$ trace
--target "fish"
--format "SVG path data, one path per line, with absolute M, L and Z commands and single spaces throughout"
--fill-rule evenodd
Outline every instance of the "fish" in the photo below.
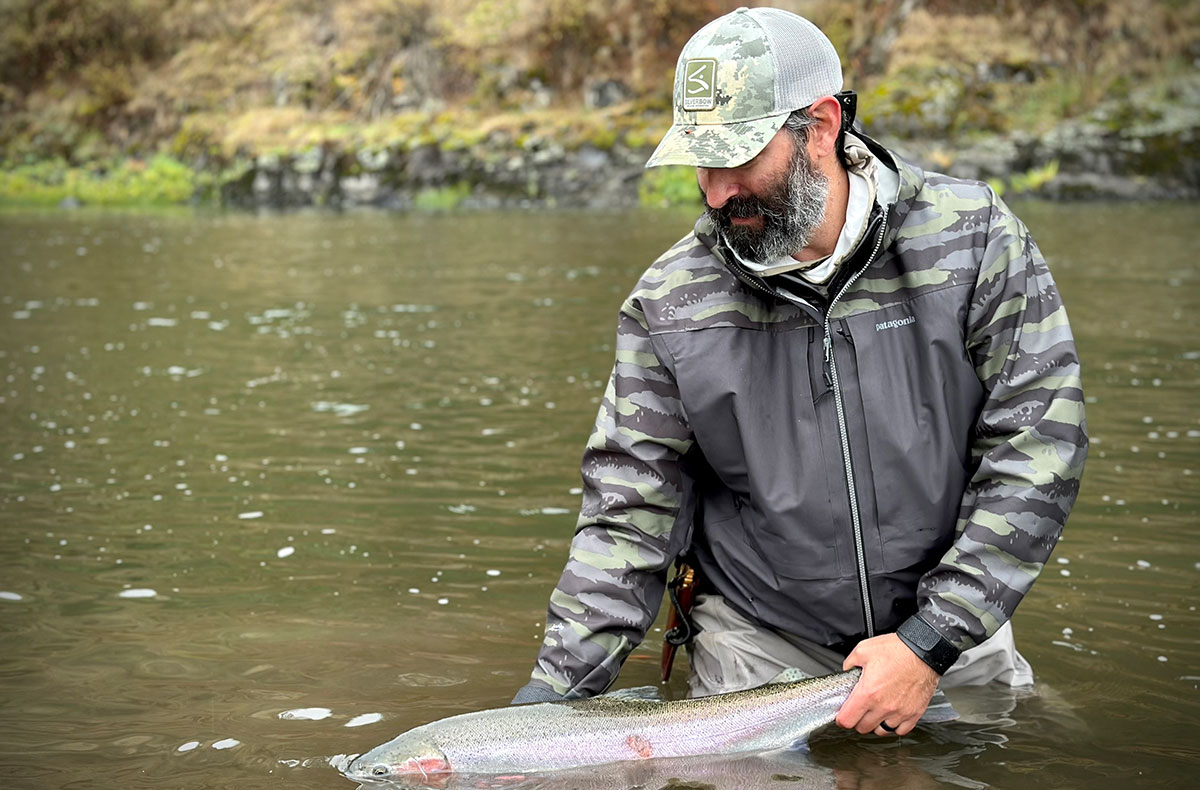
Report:
M 694 790 L 746 790 L 750 788 L 775 788 L 779 790 L 837 790 L 837 772 L 829 767 L 817 765 L 806 752 L 782 751 L 763 755 L 742 754 L 678 758 L 654 758 L 541 773 L 477 775 L 457 773 L 383 781 L 360 782 L 361 790 L 531 790 Z M 896 768 L 891 766 L 891 775 L 897 775 Z
M 861 675 L 860 669 L 790 682 L 777 682 L 738 692 L 673 701 L 650 698 L 635 689 L 585 699 L 519 705 L 460 714 L 414 728 L 356 758 L 343 772 L 348 779 L 368 783 L 424 782 L 428 787 L 446 787 L 452 774 L 522 779 L 528 774 L 539 774 L 628 761 L 748 753 L 803 748 L 812 734 L 831 723 Z M 942 720 L 932 705 L 929 719 Z

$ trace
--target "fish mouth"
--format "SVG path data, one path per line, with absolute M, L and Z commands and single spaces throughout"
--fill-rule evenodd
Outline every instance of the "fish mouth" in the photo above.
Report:
M 370 784 L 387 784 L 393 786 L 398 782 L 410 782 L 419 778 L 421 787 L 437 788 L 444 787 L 450 777 L 450 767 L 447 760 L 440 756 L 431 756 L 411 757 L 400 762 L 393 764 L 376 759 L 367 759 L 369 755 L 353 762 L 346 770 L 344 775 L 349 779 Z

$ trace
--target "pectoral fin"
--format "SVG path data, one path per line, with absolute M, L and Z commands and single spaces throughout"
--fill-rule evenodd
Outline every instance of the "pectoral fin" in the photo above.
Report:
M 960 718 L 959 714 L 951 705 L 949 701 L 941 690 L 936 690 L 928 706 L 918 723 L 937 723 L 953 721 Z

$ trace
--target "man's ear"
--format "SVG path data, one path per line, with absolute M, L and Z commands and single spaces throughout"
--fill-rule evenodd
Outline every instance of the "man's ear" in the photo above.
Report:
M 810 156 L 816 161 L 831 156 L 836 156 L 836 142 L 841 128 L 842 110 L 840 103 L 832 96 L 826 96 L 813 103 L 809 109 L 809 115 L 818 122 L 808 129 L 808 144 Z

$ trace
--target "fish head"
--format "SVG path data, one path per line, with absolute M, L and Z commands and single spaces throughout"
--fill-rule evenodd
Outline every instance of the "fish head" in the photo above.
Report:
M 345 775 L 352 780 L 370 783 L 417 783 L 423 787 L 438 787 L 444 785 L 451 771 L 449 760 L 441 749 L 431 741 L 407 739 L 404 735 L 373 749 L 354 760 L 345 770 Z

